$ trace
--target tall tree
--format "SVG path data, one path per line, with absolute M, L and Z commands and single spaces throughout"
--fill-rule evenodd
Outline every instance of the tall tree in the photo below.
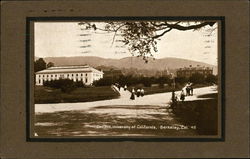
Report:
M 179 21 L 133 21 L 124 22 L 118 21 L 116 22 L 105 22 L 105 26 L 99 26 L 98 24 L 89 22 L 82 22 L 78 23 L 82 28 L 82 30 L 90 30 L 88 29 L 99 30 L 114 33 L 113 42 L 117 34 L 121 35 L 123 39 L 121 40 L 124 44 L 128 46 L 129 49 L 132 54 L 138 56 L 142 56 L 146 63 L 148 61 L 147 58 L 151 56 L 152 58 L 154 52 L 157 52 L 157 42 L 161 37 L 165 35 L 169 32 L 173 30 L 187 31 L 188 30 L 198 30 L 208 25 L 212 31 L 215 29 L 214 24 L 217 22 L 213 21 L 199 21 L 195 22 Z
M 46 69 L 46 62 L 42 59 L 44 58 L 39 58 L 39 59 L 35 61 L 34 66 L 34 71 L 36 72 Z

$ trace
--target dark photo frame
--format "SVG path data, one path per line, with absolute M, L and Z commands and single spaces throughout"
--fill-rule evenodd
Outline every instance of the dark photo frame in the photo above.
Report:
M 113 0 L 87 0 L 81 1 L 77 0 L 65 1 L 44 0 L 38 1 L 22 0 L 24 1 L 13 1 L 5 0 L 1 2 L 1 43 L 0 66 L 0 142 L 1 158 L 249 158 L 249 60 L 249 1 L 245 0 L 235 1 L 217 0 L 205 1 L 207 0 L 170 1 L 166 0 L 162 1 L 157 1 L 144 0 L 140 1 L 128 0 L 121 0 L 117 1 Z M 220 27 L 218 30 L 218 64 L 220 89 L 219 91 L 219 116 L 218 120 L 219 128 L 218 136 L 183 136 L 179 137 L 165 136 L 97 136 L 65 137 L 59 136 L 55 137 L 37 136 L 34 135 L 34 91 L 32 83 L 34 80 L 33 61 L 34 63 L 34 31 L 33 22 L 77 21 L 81 20 L 92 21 L 102 21 L 111 20 L 115 21 L 130 20 L 134 21 L 138 20 L 177 20 L 175 19 L 188 20 L 209 20 L 218 21 Z

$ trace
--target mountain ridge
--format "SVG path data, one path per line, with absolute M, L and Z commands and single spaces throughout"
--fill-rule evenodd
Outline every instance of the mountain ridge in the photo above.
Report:
M 128 69 L 135 68 L 139 70 L 141 69 L 145 69 L 150 70 L 150 69 L 159 70 L 159 71 L 168 69 L 175 70 L 179 68 L 185 67 L 189 67 L 191 64 L 193 68 L 194 67 L 198 65 L 200 66 L 211 67 L 213 68 L 214 72 L 213 74 L 217 74 L 217 66 L 216 66 L 202 62 L 195 61 L 186 59 L 170 57 L 162 58 L 157 59 L 149 58 L 147 63 L 141 58 L 143 57 L 136 57 L 134 56 L 130 57 L 126 57 L 119 59 L 105 58 L 93 56 L 74 56 L 70 57 L 47 57 L 43 58 L 46 63 L 50 62 L 54 62 L 55 66 L 70 65 L 82 65 L 87 64 L 93 67 L 104 66 L 111 66 L 120 69 Z M 35 57 L 36 60 L 40 57 Z

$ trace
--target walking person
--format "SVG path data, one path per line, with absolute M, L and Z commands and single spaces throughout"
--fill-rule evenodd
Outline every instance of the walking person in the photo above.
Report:
M 187 93 L 188 91 L 188 96 L 192 95 L 191 94 L 191 83 L 189 81 L 187 85 L 188 90 Z
M 141 92 L 141 97 L 145 96 L 144 95 L 144 89 L 142 87 L 140 94 Z
M 189 86 L 186 86 L 186 95 L 189 96 Z
M 176 103 L 177 102 L 177 98 L 175 94 L 175 91 L 173 89 L 172 94 L 172 99 L 171 97 L 172 103 Z
M 181 91 L 180 100 L 183 101 L 185 100 L 185 97 L 184 90 Z
M 124 86 L 124 91 L 128 90 L 127 89 L 127 85 Z
M 192 97 L 193 95 L 193 88 L 191 84 L 190 89 L 190 93 Z
M 119 92 L 121 87 L 120 85 L 121 84 L 117 84 L 118 86 Z
M 138 87 L 137 92 L 137 97 L 140 97 L 141 93 L 141 91 Z
M 132 100 L 135 100 L 135 91 L 133 87 L 132 90 L 130 99 Z

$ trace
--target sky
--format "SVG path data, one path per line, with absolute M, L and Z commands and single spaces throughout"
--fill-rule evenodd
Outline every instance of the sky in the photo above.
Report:
M 58 57 L 81 56 L 96 56 L 106 58 L 113 58 L 118 59 L 131 56 L 131 54 L 126 47 L 121 47 L 123 43 L 119 42 L 112 43 L 114 33 L 108 33 L 101 31 L 91 31 L 81 30 L 81 28 L 78 24 L 78 22 L 35 22 L 34 26 L 35 38 L 35 57 Z M 209 28 L 207 27 L 197 31 L 190 30 L 186 31 L 172 30 L 166 34 L 159 40 L 157 45 L 158 51 L 157 53 L 153 53 L 154 57 L 160 59 L 158 58 L 172 57 L 185 59 L 208 63 L 208 64 L 217 65 L 217 56 L 218 52 L 217 47 L 218 43 L 217 38 L 217 29 L 211 33 L 212 36 L 206 36 L 211 34 L 206 31 Z M 122 37 L 116 36 L 115 40 L 121 40 Z M 99 23 L 98 25 L 102 26 L 104 23 Z

